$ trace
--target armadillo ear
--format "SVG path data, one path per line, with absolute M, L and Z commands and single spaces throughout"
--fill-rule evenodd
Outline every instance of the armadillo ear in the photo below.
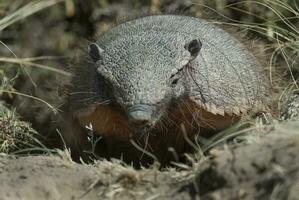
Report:
M 94 62 L 96 62 L 102 59 L 102 55 L 100 54 L 102 54 L 104 50 L 101 48 L 100 48 L 98 44 L 94 43 L 90 44 L 88 47 L 88 51 L 89 55 Z
M 199 39 L 195 39 L 185 45 L 185 49 L 189 51 L 191 55 L 191 59 L 192 59 L 196 58 L 199 53 L 201 49 L 202 45 L 201 41 Z

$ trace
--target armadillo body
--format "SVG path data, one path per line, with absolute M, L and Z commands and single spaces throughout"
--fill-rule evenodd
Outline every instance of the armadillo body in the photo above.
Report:
M 191 138 L 197 134 L 203 134 L 217 131 L 229 126 L 245 114 L 262 104 L 266 93 L 266 86 L 261 67 L 256 59 L 239 41 L 223 30 L 202 19 L 192 17 L 172 15 L 159 15 L 140 18 L 120 24 L 99 37 L 97 41 L 89 46 L 90 62 L 76 68 L 74 82 L 75 86 L 70 96 L 71 108 L 75 118 L 82 127 L 91 123 L 96 134 L 112 140 L 107 146 L 112 146 L 116 140 L 123 144 L 131 139 L 138 138 L 140 146 L 158 157 L 172 147 L 178 152 L 184 152 L 186 144 L 186 135 Z M 118 147 L 119 155 L 125 149 L 132 148 L 129 143 L 122 149 Z

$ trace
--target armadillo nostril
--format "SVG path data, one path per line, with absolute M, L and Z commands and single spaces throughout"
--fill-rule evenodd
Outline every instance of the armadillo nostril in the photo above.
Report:
M 143 126 L 144 126 L 151 123 L 152 117 L 152 109 L 148 107 L 139 105 L 137 106 L 131 107 L 128 112 L 128 115 L 129 121 L 136 125 Z
M 131 112 L 129 114 L 129 120 L 133 123 L 137 125 L 146 125 L 151 119 L 151 113 L 145 112 L 147 111 L 142 111 L 139 110 Z

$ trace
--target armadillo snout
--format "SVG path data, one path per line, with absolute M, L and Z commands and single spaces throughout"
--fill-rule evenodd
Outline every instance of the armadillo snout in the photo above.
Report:
M 153 110 L 150 106 L 146 105 L 135 105 L 128 109 L 128 117 L 129 121 L 135 125 L 142 126 L 147 126 L 151 124 L 152 118 Z

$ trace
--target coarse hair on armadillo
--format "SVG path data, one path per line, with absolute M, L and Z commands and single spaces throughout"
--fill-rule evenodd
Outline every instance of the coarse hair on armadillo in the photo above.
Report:
M 261 105 L 266 105 L 265 97 L 268 89 L 262 66 L 255 56 L 238 40 L 225 31 L 200 18 L 176 15 L 153 15 L 122 22 L 96 38 L 95 42 L 89 45 L 89 49 L 85 47 L 74 63 L 71 70 L 73 73 L 72 86 L 69 92 L 69 110 L 79 122 L 81 126 L 92 124 L 95 132 L 104 137 L 109 136 L 131 138 L 135 127 L 130 124 L 127 113 L 137 104 L 143 103 L 148 107 L 155 107 L 157 123 L 145 140 L 149 139 L 149 148 L 167 151 L 168 146 L 183 150 L 184 142 L 181 124 L 185 124 L 185 129 L 190 138 L 199 132 L 203 132 L 207 129 L 215 131 L 220 130 L 239 120 L 241 116 L 255 109 Z M 168 81 L 177 75 L 181 76 L 173 88 Z M 175 96 L 173 90 L 180 95 Z M 137 134 L 142 140 L 145 138 Z

